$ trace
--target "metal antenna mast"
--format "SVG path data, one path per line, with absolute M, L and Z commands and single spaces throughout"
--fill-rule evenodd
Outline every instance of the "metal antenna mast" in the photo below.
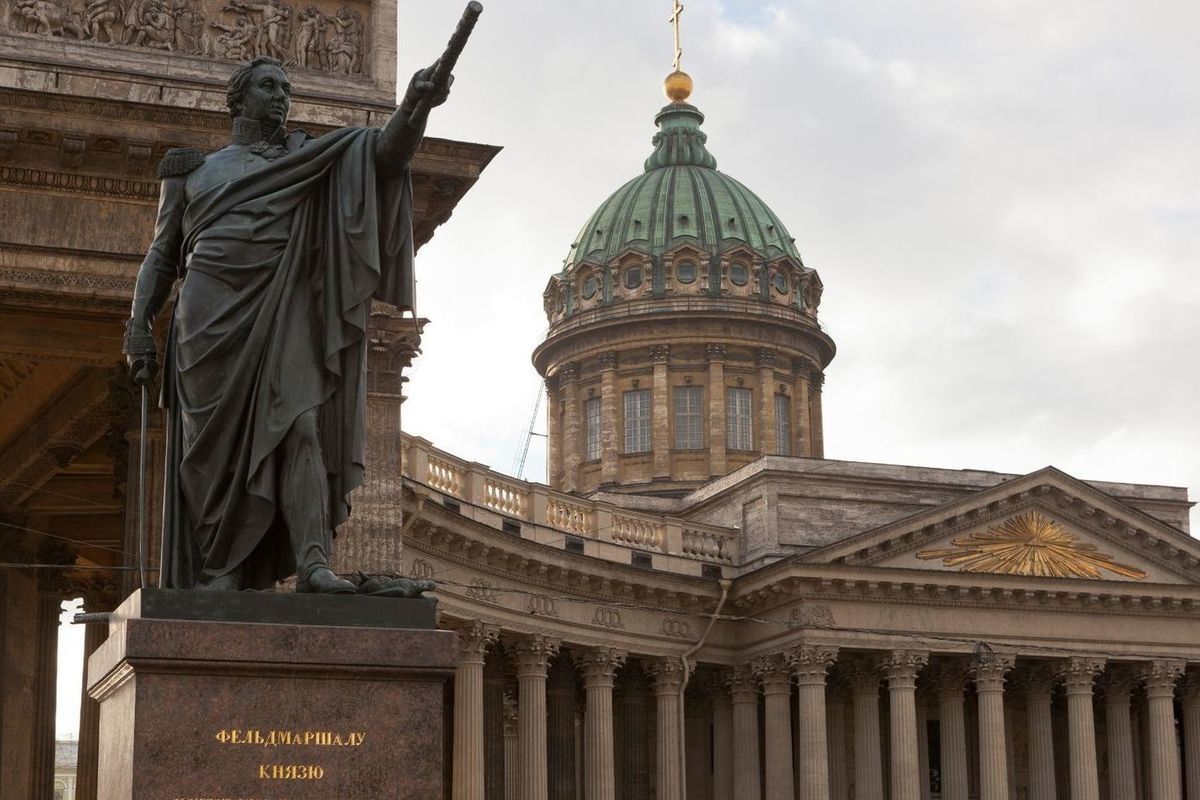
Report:
M 533 409 L 520 451 L 514 463 L 514 474 L 516 478 L 523 479 L 525 466 L 532 438 L 536 435 L 534 428 L 540 408 L 543 392 L 542 384 L 539 379 L 537 392 Z

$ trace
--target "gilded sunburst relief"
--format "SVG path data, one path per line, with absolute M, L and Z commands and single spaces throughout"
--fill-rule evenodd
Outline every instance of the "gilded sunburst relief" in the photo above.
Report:
M 1095 545 L 1080 541 L 1056 522 L 1036 512 L 1029 512 L 1014 517 L 987 530 L 951 540 L 952 547 L 918 552 L 917 557 L 925 560 L 942 559 L 945 567 L 957 567 L 963 572 L 1004 574 L 1064 578 L 1102 579 L 1104 570 L 1132 579 L 1143 580 L 1148 576 L 1144 570 L 1116 562 L 1112 556 L 1098 551 Z

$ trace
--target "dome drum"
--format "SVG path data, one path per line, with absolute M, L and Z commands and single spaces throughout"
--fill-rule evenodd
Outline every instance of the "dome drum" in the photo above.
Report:
M 718 254 L 709 254 L 685 243 L 660 256 L 629 249 L 606 264 L 585 261 L 560 274 L 552 276 L 543 294 L 545 312 L 551 326 L 591 310 L 627 301 L 649 298 L 704 297 L 718 298 L 731 297 L 750 298 L 795 309 L 815 322 L 824 286 L 817 272 L 786 256 L 767 260 L 741 244 Z

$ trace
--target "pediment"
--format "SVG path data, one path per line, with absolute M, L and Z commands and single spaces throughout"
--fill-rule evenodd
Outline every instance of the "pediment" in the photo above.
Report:
M 971 497 L 896 522 L 806 554 L 804 561 L 940 572 L 1005 575 L 1037 579 L 1200 585 L 1200 544 L 1183 533 L 1136 510 L 1089 485 L 1050 468 L 983 491 Z

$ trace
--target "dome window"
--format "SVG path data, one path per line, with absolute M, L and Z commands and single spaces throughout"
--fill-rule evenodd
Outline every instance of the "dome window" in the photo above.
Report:
M 626 269 L 623 275 L 623 283 L 626 289 L 633 290 L 639 288 L 643 282 L 643 274 L 641 266 L 633 266 Z
M 772 285 L 777 292 L 781 294 L 786 294 L 788 290 L 788 280 L 786 275 L 781 271 L 776 271 L 772 277 Z
M 749 271 L 745 264 L 739 262 L 735 262 L 730 266 L 729 273 L 729 278 L 732 284 L 739 287 L 747 286 L 749 279 Z
M 599 290 L 599 284 L 595 275 L 591 275 L 584 280 L 581 291 L 581 295 L 584 300 L 591 300 L 596 296 Z
M 696 280 L 698 272 L 696 264 L 691 261 L 682 261 L 677 264 L 675 268 L 675 275 L 678 282 L 685 284 L 691 284 Z

